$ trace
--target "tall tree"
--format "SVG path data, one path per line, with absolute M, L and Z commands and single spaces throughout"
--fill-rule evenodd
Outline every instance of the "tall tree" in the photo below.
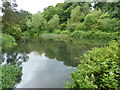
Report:
M 118 2 L 96 2 L 94 6 L 95 9 L 100 9 L 104 12 L 106 12 L 110 14 L 111 18 L 119 18 L 120 20 L 120 8 L 119 10 L 120 6 L 120 1 Z
M 69 31 L 74 31 L 76 26 L 77 26 L 78 23 L 80 23 L 81 16 L 79 15 L 81 15 L 80 11 L 81 13 L 80 6 L 75 7 L 74 9 L 72 9 L 70 17 L 72 18 L 68 19 L 67 24 L 67 29 L 71 30 Z
M 55 14 L 52 19 L 51 18 L 48 22 L 48 28 L 49 32 L 51 32 L 56 29 L 59 29 L 59 21 L 60 19 L 58 15 L 56 14 Z
M 3 23 L 7 23 L 10 24 L 15 23 L 16 19 L 15 17 L 15 13 L 14 12 L 16 11 L 15 7 L 17 7 L 16 0 L 2 0 L 3 5 L 2 3 L 3 6 L 2 9 L 3 16 L 2 21 L 3 19 Z
M 32 14 L 32 19 L 31 17 L 32 21 L 28 20 L 27 24 L 30 29 L 31 27 L 32 33 L 39 33 L 44 30 L 45 26 L 46 19 L 44 19 L 43 14 L 40 12 L 37 13 L 33 15 Z
M 27 25 L 26 24 L 27 20 L 31 20 L 31 18 L 32 14 L 27 11 L 23 10 L 19 10 L 21 11 L 16 11 L 15 14 L 17 17 L 17 24 L 21 25 L 20 26 L 20 28 L 22 32 L 27 31 Z
M 2 32 L 8 34 L 12 36 L 16 39 L 18 39 L 16 40 L 20 39 L 22 34 L 21 35 L 21 31 L 19 25 L 17 25 L 17 21 L 18 23 L 17 18 L 15 13 L 16 11 L 15 7 L 17 7 L 16 0 L 2 0 L 3 5 L 2 3 L 3 7 L 2 8 L 3 15 L 2 20 L 3 23 Z
M 46 20 L 49 21 L 53 16 L 56 12 L 55 8 L 52 6 L 48 6 L 48 7 L 44 9 L 43 15 Z
M 95 10 L 89 14 L 87 14 L 84 21 L 84 25 L 85 25 L 87 30 L 91 30 L 91 29 L 95 28 L 96 25 L 99 18 L 102 14 L 101 10 Z

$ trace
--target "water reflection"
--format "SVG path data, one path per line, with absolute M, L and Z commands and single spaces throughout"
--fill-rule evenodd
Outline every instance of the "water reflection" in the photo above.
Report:
M 29 54 L 29 60 L 25 63 L 23 63 L 22 68 L 23 66 L 22 74 L 23 72 L 21 83 L 15 86 L 18 88 L 61 88 L 65 87 L 65 84 L 64 83 L 68 80 L 70 79 L 66 76 L 69 76 L 75 69 L 74 67 L 70 66 L 69 67 L 64 65 L 65 64 L 61 61 L 57 61 L 56 59 L 50 59 L 45 56 L 45 54 L 39 55 L 36 54 L 36 52 L 33 52 Z
M 2 64 L 0 65 L 4 65 L 10 63 L 14 65 L 20 66 L 23 62 L 26 62 L 29 58 L 27 54 L 25 53 L 19 53 L 15 52 L 13 53 L 4 53 L 2 57 Z
M 78 41 L 70 39 L 47 39 L 39 38 L 37 39 L 31 39 L 26 41 L 28 42 L 22 42 L 18 44 L 18 46 L 12 49 L 8 50 L 4 50 L 2 54 L 2 61 L 3 59 L 2 65 L 9 64 L 7 63 L 11 63 L 14 65 L 22 66 L 22 72 L 23 74 L 21 78 L 21 83 L 16 86 L 18 88 L 61 88 L 65 86 L 64 82 L 65 82 L 70 78 L 66 78 L 75 70 L 74 66 L 75 68 L 78 64 L 79 63 L 77 57 L 79 57 L 83 55 L 86 51 L 91 49 L 94 47 L 98 47 L 103 46 L 106 42 L 101 41 L 97 41 L 97 44 L 96 41 L 84 40 L 80 40 Z
M 30 58 L 26 55 L 33 51 L 35 51 L 40 55 L 44 53 L 47 54 L 45 55 L 51 59 L 55 58 L 60 61 L 63 61 L 65 65 L 72 66 L 77 66 L 79 62 L 77 62 L 79 61 L 75 58 L 80 56 L 82 55 L 88 50 L 89 50 L 94 47 L 98 47 L 103 45 L 104 44 L 102 40 L 102 43 L 103 44 L 98 44 L 101 43 L 101 42 L 97 41 L 97 44 L 96 41 L 92 41 L 88 40 L 90 41 L 81 40 L 78 42 L 74 40 L 71 40 L 67 39 L 63 40 L 47 39 L 39 38 L 37 39 L 33 39 L 29 40 L 25 43 L 20 43 L 19 42 L 18 47 L 14 48 L 11 50 L 3 51 L 2 57 L 3 59 L 1 60 L 6 61 L 7 61 L 7 63 L 18 64 L 16 65 L 20 64 L 19 65 L 23 62 L 25 62 Z

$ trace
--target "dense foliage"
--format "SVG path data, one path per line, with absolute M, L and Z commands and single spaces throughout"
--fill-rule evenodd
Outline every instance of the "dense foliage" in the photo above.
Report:
M 13 36 L 16 40 L 20 40 L 22 37 L 22 33 L 25 31 L 27 31 L 27 28 L 26 21 L 30 19 L 31 17 L 30 18 L 31 14 L 28 12 L 23 10 L 17 11 L 16 9 L 17 5 L 16 0 L 2 0 L 3 4 L 2 2 L 2 8 L 1 6 L 3 15 L 2 18 L 2 33 L 7 34 Z
M 118 34 L 120 33 L 116 32 L 111 33 L 109 32 L 95 31 L 81 31 L 77 30 L 72 33 L 71 34 L 72 37 L 81 38 L 95 39 L 106 40 L 112 40 L 115 39 L 113 40 L 118 39 L 119 35 Z
M 74 3 L 66 2 L 64 3 L 60 3 L 55 6 L 56 7 L 50 6 L 46 8 L 45 8 L 43 13 L 39 12 L 31 16 L 32 18 L 32 19 L 27 21 L 27 28 L 28 26 L 33 36 L 38 36 L 43 33 L 58 33 L 58 34 L 65 31 L 65 32 L 68 31 L 71 33 L 75 31 L 75 32 L 80 31 L 96 31 L 97 35 L 93 38 L 99 38 L 103 36 L 103 37 L 105 40 L 104 35 L 100 35 L 105 32 L 106 32 L 107 36 L 109 37 L 111 37 L 111 34 L 108 36 L 108 33 L 114 33 L 115 32 L 117 33 L 120 29 L 120 19 L 116 16 L 117 17 L 111 15 L 111 11 L 113 11 L 114 7 L 111 8 L 113 9 L 107 9 L 109 7 L 110 7 L 112 3 L 114 5 L 116 3 L 110 2 L 102 3 L 108 5 L 106 6 L 104 4 L 105 9 L 106 8 L 106 12 L 104 9 L 98 7 L 99 5 L 99 3 L 95 3 L 93 8 L 95 8 L 92 11 L 91 7 L 92 9 L 91 3 L 73 2 Z M 93 33 L 86 33 L 88 36 L 92 34 Z M 116 8 L 120 5 L 118 3 Z M 116 11 L 116 13 L 118 13 L 117 9 L 115 9 Z M 113 38 L 110 39 L 113 39 L 117 37 L 115 37 Z M 100 33 L 98 36 L 98 32 Z M 93 34 L 92 36 L 94 36 Z M 113 34 L 112 36 L 114 36 Z
M 119 38 L 120 22 L 120 2 L 95 2 L 93 6 L 92 7 L 92 3 L 88 2 L 70 2 L 58 3 L 55 7 L 53 6 L 49 6 L 45 8 L 43 12 L 37 12 L 36 14 L 32 14 L 27 11 L 21 10 L 18 11 L 16 8 L 17 6 L 16 0 L 2 0 L 2 10 L 3 16 L 1 17 L 0 15 L 0 33 L 3 32 L 3 34 L 0 34 L 0 39 L 2 39 L 2 43 L 3 49 L 7 49 L 17 45 L 16 42 L 27 37 L 37 37 L 45 33 L 66 34 L 70 36 L 80 38 L 84 38 L 106 40 L 118 40 Z M 118 48 L 118 44 L 117 43 L 113 41 L 110 45 L 109 47 L 92 49 L 94 50 L 93 51 L 89 51 L 88 53 L 84 55 L 84 59 L 82 60 L 80 65 L 78 67 L 78 71 L 72 74 L 73 83 L 69 85 L 68 86 L 68 87 L 73 88 L 94 88 L 98 87 L 105 88 L 119 87 L 120 85 L 119 81 L 120 79 L 119 74 L 120 76 L 119 57 L 117 52 Z M 17 67 L 10 65 L 9 65 L 1 67 L 3 68 L 3 86 L 4 88 L 13 87 L 16 82 L 16 77 L 18 77 L 20 73 L 20 69 Z M 57 54 L 55 53 L 49 53 L 52 54 Z M 57 43 L 56 46 L 57 48 Z
M 117 41 L 111 41 L 109 46 L 99 48 L 95 48 L 91 51 L 89 51 L 85 54 L 84 55 L 82 60 L 80 60 L 80 64 L 77 67 L 77 71 L 72 74 L 71 77 L 73 81 L 71 82 L 67 82 L 67 87 L 76 89 L 81 88 L 120 88 L 120 81 L 119 83 L 120 79 L 120 55 L 118 51 L 120 50 L 120 46 L 119 46 Z
M 16 43 L 14 38 L 11 36 L 6 34 L 2 34 L 1 36 L 0 34 L 0 37 L 2 41 L 2 45 L 3 49 L 11 48 L 17 45 L 17 43 Z
M 49 6 L 46 8 L 45 8 L 43 12 L 39 12 L 33 15 L 28 12 L 23 10 L 17 11 L 16 9 L 17 5 L 15 0 L 14 1 L 2 0 L 3 2 L 2 12 L 4 13 L 2 21 L 3 23 L 3 33 L 8 34 L 12 36 L 17 40 L 21 40 L 23 36 L 23 38 L 27 36 L 39 36 L 43 33 L 55 33 L 60 34 L 60 33 L 65 31 L 65 32 L 69 31 L 71 33 L 77 30 L 80 31 L 96 31 L 97 34 L 98 30 L 100 33 L 106 32 L 108 32 L 112 33 L 117 32 L 120 30 L 120 26 L 119 9 L 120 3 L 108 2 L 96 2 L 92 7 L 92 3 L 88 2 L 70 2 L 58 3 L 55 7 L 51 6 Z M 97 37 L 98 39 L 100 35 L 102 38 L 101 34 Z M 104 39 L 104 34 L 103 37 Z
M 1 69 L 2 67 L 2 86 L 3 90 L 5 88 L 13 88 L 15 84 L 19 81 L 20 78 L 19 78 L 21 75 L 21 68 L 16 66 L 14 66 L 10 64 L 9 64 L 5 66 L 0 66 Z

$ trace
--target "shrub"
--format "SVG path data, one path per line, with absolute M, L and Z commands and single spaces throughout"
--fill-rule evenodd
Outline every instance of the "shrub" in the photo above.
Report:
M 96 27 L 97 22 L 99 17 L 100 17 L 102 13 L 101 10 L 97 11 L 98 10 L 95 10 L 89 14 L 86 15 L 84 19 L 84 24 L 87 28 L 85 29 L 90 30 L 95 26 Z
M 53 33 L 58 34 L 60 34 L 61 30 L 53 30 Z
M 98 22 L 100 29 L 100 30 L 108 32 L 115 32 L 119 30 L 120 30 L 120 21 L 114 18 L 110 19 L 111 18 L 105 18 L 103 19 L 99 19 Z
M 16 40 L 20 40 L 22 37 L 22 33 L 20 29 L 19 25 L 14 25 L 4 24 L 3 31 L 3 33 L 13 36 Z
M 61 31 L 60 35 L 61 34 L 70 34 L 69 30 L 64 30 L 66 31 Z
M 5 88 L 13 88 L 15 84 L 17 84 L 21 75 L 21 68 L 16 66 L 14 66 L 10 64 L 9 64 L 5 66 L 0 66 L 1 69 L 2 67 L 2 86 L 3 90 Z
M 30 36 L 30 32 L 28 31 L 24 31 L 22 34 L 22 36 Z
M 85 25 L 83 24 L 85 23 L 81 23 L 77 25 L 79 26 L 76 27 L 76 30 L 80 30 L 85 31 L 86 29 Z
M 11 48 L 17 45 L 17 43 L 16 43 L 14 38 L 12 36 L 5 34 L 1 34 L 3 35 L 0 35 L 2 39 L 2 45 L 3 49 Z
M 99 48 L 95 48 L 91 51 L 89 51 L 85 54 L 84 55 L 80 61 L 80 63 L 77 67 L 77 71 L 75 71 L 75 72 L 71 74 L 71 77 L 73 81 L 72 82 L 68 82 L 66 83 L 68 88 L 120 88 L 120 81 L 119 83 L 120 79 L 120 57 L 118 53 L 118 52 L 120 49 L 120 47 L 119 47 L 117 42 L 115 41 L 111 41 L 109 45 L 109 46 Z
M 47 33 L 49 32 L 47 31 L 42 31 L 42 34 Z
M 66 25 L 67 24 L 63 23 L 61 24 L 60 25 L 60 30 L 62 30 L 66 29 Z
M 78 25 L 78 23 L 69 23 L 71 24 L 67 24 L 67 28 L 70 32 L 74 32 L 76 28 Z
M 108 40 L 118 39 L 118 32 L 108 33 L 109 32 L 96 31 L 98 30 L 94 31 L 96 30 L 88 31 L 84 31 L 76 30 L 72 33 L 71 34 L 72 37 L 80 38 L 84 38 L 95 39 Z

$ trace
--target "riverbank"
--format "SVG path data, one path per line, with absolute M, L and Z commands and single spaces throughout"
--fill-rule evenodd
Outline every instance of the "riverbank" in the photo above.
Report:
M 80 39 L 89 39 L 100 40 L 104 40 L 108 41 L 113 40 L 117 40 L 119 37 L 119 32 L 105 32 L 101 31 L 97 30 L 99 31 L 95 30 L 97 31 L 93 30 L 89 31 L 75 30 L 74 32 L 70 32 L 67 30 L 59 32 L 59 33 L 54 30 L 53 32 L 49 33 L 46 32 L 45 34 L 44 32 L 40 34 L 35 34 L 34 37 L 41 37 L 39 36 L 44 37 L 49 37 L 54 38 L 58 37 L 56 38 L 63 37 L 75 38 Z
M 77 66 L 79 62 L 78 63 L 77 57 L 84 54 L 86 51 L 90 50 L 94 47 L 100 47 L 107 43 L 108 42 L 90 40 L 84 39 L 80 39 L 76 40 L 75 38 L 68 38 L 70 37 L 62 38 L 57 38 L 56 36 L 53 38 L 49 37 L 41 38 L 36 38 L 32 39 L 30 38 L 24 42 L 20 42 L 17 44 L 19 45 L 13 48 L 15 49 L 11 48 L 11 50 L 7 50 L 3 52 L 3 58 L 5 58 L 5 62 L 6 60 L 8 65 L 8 62 L 11 62 L 13 66 L 16 65 L 23 65 L 21 64 L 27 62 L 32 59 L 35 64 L 37 62 L 33 60 L 39 59 L 37 60 L 39 61 L 40 64 L 41 60 L 40 62 L 39 60 L 40 59 L 42 54 L 46 56 L 44 57 L 50 58 L 50 62 L 52 58 L 53 59 L 57 59 L 58 63 L 58 64 L 62 62 L 63 62 L 63 65 L 67 67 L 68 66 L 73 67 L 71 66 L 75 67 Z M 34 56 L 29 53 L 33 53 L 31 52 L 37 53 Z M 6 80 L 6 82 L 10 80 L 8 79 L 12 77 L 8 77 Z M 52 67 L 55 69 L 56 72 L 56 67 Z M 36 75 L 36 73 L 32 73 L 34 75 Z M 38 82 L 43 82 L 39 80 L 38 80 Z M 35 57 L 38 56 L 40 57 L 38 58 Z M 35 67 L 37 66 L 32 65 Z M 41 69 L 39 70 L 38 68 L 39 72 Z M 18 72 L 17 69 L 16 72 Z M 66 79 L 65 83 L 67 81 Z M 11 70 L 13 69 L 12 67 Z M 8 85 L 9 87 L 9 82 Z M 20 59 L 20 63 L 19 61 Z M 54 65 L 56 66 L 56 64 Z M 46 65 L 45 67 L 47 67 Z M 27 70 L 29 70 L 28 68 Z M 29 72 L 31 73 L 31 71 Z M 59 73 L 58 71 L 57 73 Z M 15 77 L 14 79 L 16 79 Z M 48 63 L 49 65 L 49 62 Z M 17 82 L 16 83 L 17 85 Z
M 84 38 L 91 39 L 95 39 L 99 40 L 97 39 L 102 40 L 108 40 L 106 41 L 113 40 L 117 40 L 119 36 L 119 33 L 117 32 L 109 32 L 95 31 L 81 31 L 77 30 L 73 32 L 72 31 L 71 36 L 77 38 Z
M 79 58 L 80 62 L 80 63 L 77 67 L 78 70 L 71 74 L 71 79 L 74 81 L 70 82 L 65 83 L 67 84 L 67 88 L 71 88 L 75 89 L 82 88 L 105 88 L 103 89 L 112 88 L 120 88 L 120 71 L 119 73 L 120 69 L 120 62 L 119 64 L 120 57 L 119 50 L 120 52 L 120 47 L 118 43 L 120 43 L 120 41 L 112 41 L 108 44 L 110 45 L 103 48 L 102 47 L 100 48 L 95 48 L 91 51 L 86 52 L 82 58 L 82 60 L 80 59 Z

